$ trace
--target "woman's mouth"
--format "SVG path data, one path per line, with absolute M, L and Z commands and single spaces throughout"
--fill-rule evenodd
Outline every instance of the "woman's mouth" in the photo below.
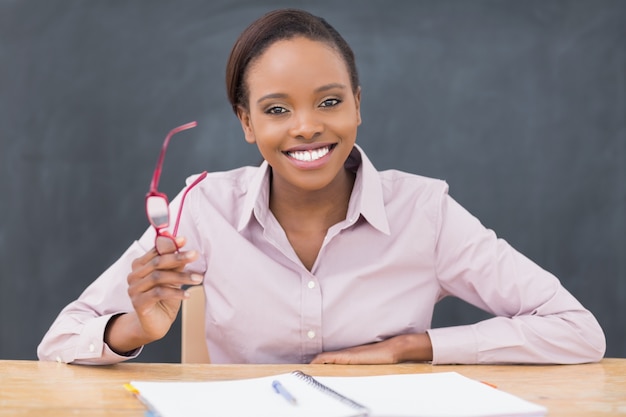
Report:
M 317 160 L 323 157 L 329 153 L 335 145 L 329 145 L 323 147 L 310 150 L 305 150 L 291 151 L 285 152 L 288 156 L 296 160 L 304 162 L 312 162 Z

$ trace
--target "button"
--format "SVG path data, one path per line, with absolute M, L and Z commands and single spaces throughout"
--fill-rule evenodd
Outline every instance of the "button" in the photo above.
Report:
M 311 339 L 315 338 L 316 335 L 314 331 L 313 330 L 309 330 L 307 333 L 307 337 L 308 335 L 309 339 Z
M 56 362 L 58 363 L 62 363 L 62 360 L 60 356 L 57 356 L 56 358 Z
M 307 285 L 309 289 L 311 289 L 315 288 L 316 285 L 314 281 L 312 280 L 310 281 L 309 281 Z
M 95 347 L 94 344 L 90 344 L 88 348 L 90 352 L 94 353 L 93 352 L 95 351 Z

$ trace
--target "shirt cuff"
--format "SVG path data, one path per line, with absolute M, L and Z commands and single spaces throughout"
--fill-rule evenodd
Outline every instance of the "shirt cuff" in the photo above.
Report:
M 125 355 L 120 355 L 114 352 L 104 341 L 104 333 L 108 323 L 111 318 L 120 313 L 117 313 L 94 318 L 88 321 L 83 328 L 76 349 L 72 363 L 81 364 L 99 364 L 104 365 L 117 363 L 135 358 L 139 355 L 143 348 L 143 346 Z
M 433 352 L 433 365 L 442 364 L 476 364 L 478 360 L 478 345 L 474 329 L 471 324 L 462 326 L 456 326 L 426 330 L 431 340 Z

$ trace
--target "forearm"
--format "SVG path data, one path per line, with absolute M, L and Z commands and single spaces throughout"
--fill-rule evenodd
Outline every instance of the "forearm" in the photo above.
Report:
M 605 349 L 605 340 L 602 330 L 590 313 L 578 311 L 549 316 L 526 315 L 512 318 L 498 317 L 486 320 L 475 324 L 430 330 L 434 353 L 433 364 L 443 364 L 460 363 L 465 364 L 488 363 L 521 363 L 566 364 L 596 362 L 603 357 Z
M 395 357 L 395 362 L 416 362 L 431 361 L 433 357 L 432 343 L 427 333 L 422 333 L 418 334 L 409 334 L 397 336 L 391 339 L 392 347 Z
M 322 364 L 386 364 L 412 361 L 416 362 L 431 361 L 433 356 L 430 338 L 426 333 L 420 334 L 409 334 L 399 335 L 383 341 L 349 348 L 337 351 L 324 352 L 318 355 L 311 363 Z
M 105 344 L 104 337 L 105 332 L 111 318 L 133 309 L 127 294 L 127 286 L 126 277 L 133 259 L 145 251 L 136 241 L 118 261 L 109 268 L 81 294 L 79 298 L 66 306 L 60 313 L 43 338 L 37 350 L 38 356 L 41 360 L 89 364 L 109 364 L 123 361 L 132 357 L 118 355 Z
M 99 365 L 118 363 L 135 357 L 139 354 L 139 350 L 128 356 L 119 355 L 113 351 L 105 344 L 103 335 L 107 324 L 112 315 L 93 317 L 68 313 L 60 316 L 51 327 L 43 338 L 37 349 L 38 358 L 43 361 L 55 361 L 69 363 Z
M 108 322 L 104 332 L 104 341 L 110 349 L 120 355 L 125 356 L 143 346 L 154 341 L 145 335 L 135 312 L 114 315 Z

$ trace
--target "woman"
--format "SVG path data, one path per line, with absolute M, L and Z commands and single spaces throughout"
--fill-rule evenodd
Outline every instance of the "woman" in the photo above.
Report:
M 605 337 L 595 318 L 555 278 L 502 241 L 449 197 L 445 182 L 396 171 L 377 172 L 361 148 L 355 144 L 360 117 L 360 88 L 353 52 L 340 35 L 322 19 L 299 10 L 278 10 L 262 17 L 247 28 L 234 45 L 227 67 L 228 98 L 242 126 L 246 141 L 257 146 L 265 161 L 261 166 L 209 174 L 188 192 L 183 207 L 176 246 L 154 248 L 155 231 L 150 229 L 76 300 L 63 310 L 37 349 L 40 359 L 89 364 L 113 363 L 137 356 L 143 345 L 164 337 L 177 316 L 186 286 L 203 284 L 207 300 L 206 339 L 213 363 L 389 363 L 405 361 L 431 361 L 436 363 L 577 363 L 601 360 L 605 350 Z M 435 303 L 449 294 L 460 298 L 496 316 L 477 324 L 435 329 L 430 328 Z M 171 204 L 171 213 L 177 213 L 182 199 L 180 194 Z

